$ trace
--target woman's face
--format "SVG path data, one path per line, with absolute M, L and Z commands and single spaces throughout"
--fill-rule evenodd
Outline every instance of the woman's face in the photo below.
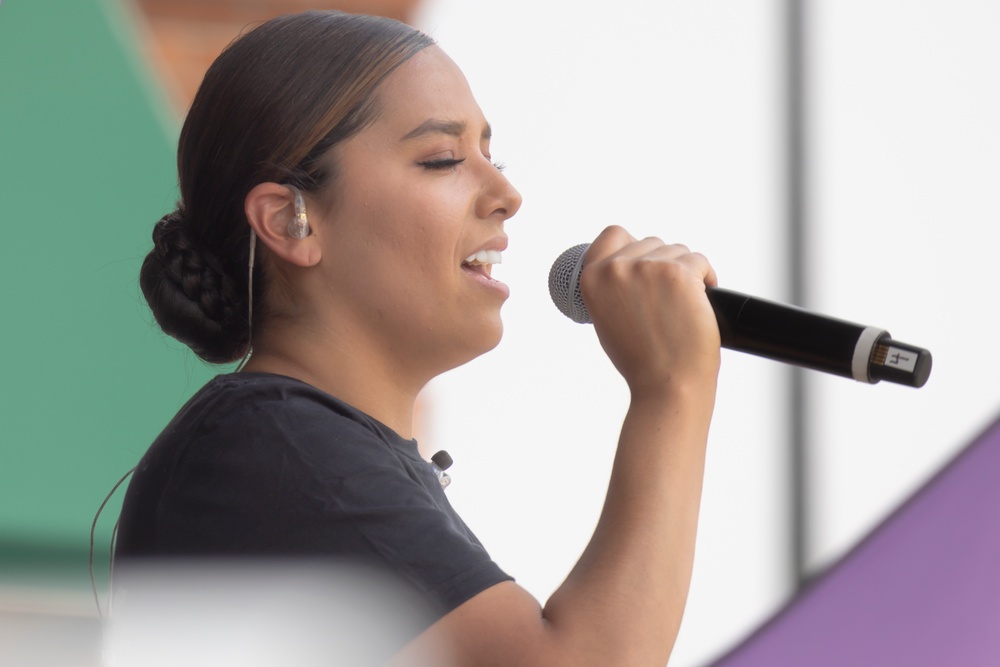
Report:
M 328 205 L 321 218 L 321 267 L 333 317 L 397 362 L 417 365 L 434 373 L 459 365 L 497 345 L 503 332 L 499 310 L 509 294 L 507 286 L 491 278 L 492 265 L 507 246 L 503 223 L 518 211 L 522 198 L 493 163 L 490 152 L 490 129 L 460 69 L 438 48 L 432 46 L 418 53 L 392 73 L 379 87 L 380 113 L 373 123 L 334 150 L 336 180 L 324 197 Z

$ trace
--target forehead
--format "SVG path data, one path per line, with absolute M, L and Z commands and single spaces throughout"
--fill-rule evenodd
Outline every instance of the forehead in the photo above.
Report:
M 464 122 L 478 135 L 486 120 L 474 98 L 465 76 L 454 62 L 438 46 L 431 46 L 417 53 L 394 71 L 380 85 L 378 93 L 381 110 L 375 125 L 392 126 L 401 133 L 391 139 L 396 140 L 429 119 Z

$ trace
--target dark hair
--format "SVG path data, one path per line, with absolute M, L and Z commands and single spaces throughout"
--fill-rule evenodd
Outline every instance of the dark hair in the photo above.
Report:
M 218 364 L 240 359 L 249 349 L 248 274 L 250 228 L 244 214 L 244 200 L 250 189 L 263 182 L 290 183 L 306 191 L 317 191 L 329 185 L 335 177 L 333 162 L 323 159 L 334 146 L 357 133 L 378 116 L 376 88 L 385 77 L 414 54 L 433 43 L 428 36 L 393 19 L 328 11 L 314 11 L 272 19 L 233 42 L 209 68 L 189 111 L 180 136 L 178 154 L 180 200 L 175 211 L 163 217 L 153 229 L 153 245 L 140 270 L 140 286 L 162 331 L 188 345 L 201 359 Z M 254 275 L 254 329 L 266 312 L 262 305 L 266 275 L 257 264 Z

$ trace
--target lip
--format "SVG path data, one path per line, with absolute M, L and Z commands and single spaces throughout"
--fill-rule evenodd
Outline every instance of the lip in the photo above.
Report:
M 505 300 L 509 297 L 510 291 L 509 287 L 504 283 L 484 274 L 465 267 L 462 267 L 462 273 L 482 286 L 494 292 L 500 296 Z
M 470 252 L 468 252 L 462 256 L 462 262 L 466 258 L 471 256 L 480 251 L 485 250 L 493 250 L 502 252 L 506 250 L 508 246 L 508 236 L 502 235 L 492 239 Z
M 482 250 L 492 250 L 502 252 L 508 248 L 508 237 L 501 235 L 488 241 L 474 250 L 463 255 L 461 262 L 461 268 L 464 274 L 477 282 L 481 285 L 493 291 L 505 299 L 509 297 L 509 287 L 504 283 L 495 279 L 490 275 L 485 274 L 469 267 L 464 264 L 464 259 Z

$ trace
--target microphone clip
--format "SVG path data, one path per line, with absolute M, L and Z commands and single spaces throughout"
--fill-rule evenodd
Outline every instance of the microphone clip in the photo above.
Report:
M 435 474 L 442 488 L 446 489 L 452 481 L 450 476 L 445 471 L 453 465 L 453 459 L 446 451 L 442 450 L 433 455 L 429 464 L 433 473 Z

